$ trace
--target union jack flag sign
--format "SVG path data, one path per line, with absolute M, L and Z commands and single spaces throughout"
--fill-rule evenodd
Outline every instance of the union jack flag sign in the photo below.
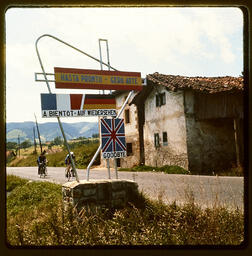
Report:
M 114 118 L 116 119 L 101 119 L 101 127 L 102 149 L 102 154 L 103 158 L 107 159 L 108 158 L 119 158 L 126 157 L 126 145 L 125 134 L 124 123 L 124 119 Z

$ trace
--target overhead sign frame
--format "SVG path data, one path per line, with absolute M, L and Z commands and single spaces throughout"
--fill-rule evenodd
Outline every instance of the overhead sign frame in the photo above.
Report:
M 38 43 L 41 38 L 45 37 L 49 37 L 59 42 L 64 44 L 69 47 L 87 56 L 92 59 L 101 63 L 101 65 L 105 65 L 106 66 L 110 69 L 110 68 L 116 71 L 118 71 L 109 64 L 104 63 L 101 59 L 100 61 L 96 58 L 79 49 L 60 39 L 54 36 L 48 34 L 44 34 L 37 38 L 35 45 L 37 56 L 43 73 L 35 73 L 35 80 L 38 81 L 45 81 L 48 89 L 48 91 L 50 94 L 52 93 L 50 87 L 49 82 L 56 82 L 47 78 L 47 75 L 54 75 L 55 77 L 55 74 L 47 73 L 45 71 L 39 51 L 38 47 Z M 78 176 L 75 165 L 75 163 L 70 153 L 70 148 L 66 138 L 62 124 L 59 117 L 57 117 L 58 123 L 68 151 L 72 165 L 73 170 L 75 174 L 76 180 L 78 182 L 80 182 Z M 129 89 L 130 91 L 120 110 L 116 117 L 119 117 L 124 109 L 128 101 L 133 94 L 134 92 L 133 86 Z M 89 176 L 90 168 L 101 149 L 101 143 L 89 164 L 87 168 L 87 181 L 89 180 Z M 44 80 L 38 79 L 37 78 L 37 74 L 43 74 Z M 140 84 L 142 85 L 146 85 L 146 79 L 144 79 L 144 84 Z M 140 88 L 136 89 L 140 91 L 142 88 L 140 85 L 141 89 Z M 102 87 L 103 91 L 106 88 Z M 141 77 L 140 75 L 140 80 L 142 81 Z M 117 168 L 116 171 L 117 173 Z

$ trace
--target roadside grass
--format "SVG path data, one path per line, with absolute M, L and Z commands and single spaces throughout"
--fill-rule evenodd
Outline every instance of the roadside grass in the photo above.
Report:
M 11 162 L 7 163 L 7 166 L 11 167 L 15 167 L 32 166 L 36 166 L 37 164 L 36 160 L 37 162 L 38 155 L 33 154 L 29 154 L 31 155 L 25 156 L 17 157 L 13 160 Z
M 14 175 L 7 175 L 6 182 L 6 190 L 7 192 L 11 192 L 14 188 L 19 187 L 27 183 L 29 181 L 26 179 L 22 179 Z
M 161 167 L 156 167 L 144 165 L 141 165 L 130 168 L 118 168 L 119 171 L 136 172 L 162 172 L 168 174 L 193 174 L 197 175 L 226 176 L 243 176 L 243 167 L 237 167 L 234 165 L 230 168 L 226 170 L 208 170 L 202 173 L 187 170 L 179 166 L 173 165 L 165 165 Z M 99 145 L 99 139 L 85 139 L 83 140 L 76 140 L 69 142 L 70 150 L 74 152 L 76 157 L 76 167 L 80 169 L 86 168 L 96 151 Z M 34 146 L 26 149 L 20 149 L 20 157 L 16 156 L 16 157 L 10 155 L 7 159 L 7 166 L 12 167 L 35 166 L 37 165 L 37 160 L 39 153 L 34 153 Z M 47 151 L 48 166 L 55 167 L 60 167 L 65 166 L 64 160 L 67 154 L 66 146 L 54 145 L 49 150 L 48 145 L 42 147 Z M 98 155 L 93 165 L 100 165 L 100 156 Z
M 189 174 L 191 173 L 187 170 L 179 166 L 174 165 L 168 166 L 170 165 L 165 165 L 161 167 L 155 167 L 143 165 L 144 166 L 135 166 L 131 168 L 120 168 L 119 171 L 139 172 L 151 171 L 154 172 L 163 172 L 167 174 Z
M 70 146 L 70 150 L 73 151 L 76 157 L 76 167 L 79 168 L 86 168 L 88 164 L 92 158 L 98 147 L 99 146 L 97 141 L 93 142 L 94 141 L 90 140 L 90 143 L 81 144 L 80 142 L 71 143 Z M 40 154 L 36 154 L 32 153 L 31 154 L 23 155 L 22 153 L 21 157 L 17 157 L 13 160 L 11 162 L 7 163 L 7 166 L 14 167 L 33 166 L 37 166 L 37 159 L 39 155 Z M 57 152 L 51 152 L 47 154 L 46 155 L 48 162 L 48 166 L 56 167 L 60 167 L 65 166 L 65 165 L 64 161 L 67 154 L 67 151 L 64 146 L 60 152 L 59 147 L 57 147 Z M 99 158 L 98 156 L 94 164 L 99 164 Z
M 27 182 L 27 180 L 16 177 L 16 180 L 20 180 L 18 185 L 13 189 L 7 199 L 7 204 L 6 204 L 8 215 L 13 216 L 20 212 L 24 214 L 29 213 L 36 209 L 42 208 L 46 206 L 49 210 L 52 205 L 57 202 L 61 199 L 61 186 L 53 183 L 47 182 Z M 8 178 L 7 180 L 7 188 L 8 186 Z
M 120 171 L 135 172 L 162 172 L 168 174 L 188 174 L 197 175 L 226 176 L 238 176 L 242 177 L 244 175 L 243 173 L 243 169 L 240 165 L 239 167 L 233 165 L 231 168 L 224 170 L 212 171 L 208 171 L 201 173 L 194 171 L 190 171 L 183 168 L 179 166 L 173 165 L 165 165 L 161 167 L 156 167 L 150 166 L 143 165 L 139 166 L 135 166 L 131 168 L 121 168 L 117 169 Z
M 142 192 L 137 202 L 129 203 L 126 208 L 118 210 L 112 210 L 108 209 L 100 210 L 96 209 L 91 215 L 84 209 L 77 214 L 73 208 L 63 212 L 61 197 L 61 186 L 59 185 L 46 182 L 32 182 L 20 181 L 19 185 L 14 188 L 7 199 L 7 241 L 12 246 L 76 246 L 117 245 L 237 245 L 241 244 L 244 238 L 244 219 L 242 211 L 237 209 L 232 211 L 222 207 L 216 207 L 203 209 L 199 207 L 190 200 L 184 205 L 177 205 L 176 202 L 166 205 L 159 201 L 155 201 L 148 199 Z

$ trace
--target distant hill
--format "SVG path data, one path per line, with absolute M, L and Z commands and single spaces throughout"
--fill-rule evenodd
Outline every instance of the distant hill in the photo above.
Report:
M 74 139 L 80 137 L 92 137 L 93 134 L 99 133 L 98 122 L 79 122 L 77 123 L 62 123 L 63 128 L 66 135 L 67 139 Z M 33 142 L 33 127 L 35 127 L 35 122 L 11 122 L 6 124 L 6 141 L 13 141 L 17 142 L 18 134 L 20 138 L 20 142 L 25 141 L 23 140 L 29 139 Z M 62 136 L 58 123 L 58 122 L 43 123 L 38 124 L 42 142 L 48 141 L 52 141 L 55 137 L 59 136 L 63 137 Z M 38 139 L 37 129 L 35 129 L 35 135 Z

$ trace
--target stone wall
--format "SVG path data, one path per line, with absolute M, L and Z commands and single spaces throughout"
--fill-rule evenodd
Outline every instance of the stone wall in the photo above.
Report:
M 233 124 L 232 120 L 228 119 L 217 119 L 201 121 L 197 121 L 191 117 L 187 117 L 186 119 L 188 139 L 187 138 L 188 149 L 189 169 L 192 173 L 195 172 L 204 174 L 209 173 L 216 173 L 216 171 L 225 170 L 230 168 L 234 165 L 236 160 L 235 149 L 234 133 L 233 128 Z
M 77 181 L 68 182 L 62 185 L 62 193 L 64 206 L 65 208 L 69 205 L 76 207 L 78 211 L 87 206 L 91 207 L 96 206 L 99 208 L 107 207 L 105 208 L 122 208 L 126 206 L 127 202 L 132 201 L 138 196 L 138 186 L 136 182 L 128 180 L 121 180 L 91 180 L 90 181 L 82 180 L 78 183 Z
M 186 124 L 187 142 L 189 166 L 189 170 L 193 173 L 194 172 L 205 174 L 216 173 L 216 171 L 228 169 L 235 163 L 235 144 L 234 135 L 233 120 L 229 118 L 224 118 L 201 120 L 196 120 L 195 115 L 195 94 L 191 91 L 185 91 L 185 106 Z
M 145 102 L 145 113 L 144 136 L 145 164 L 152 166 L 175 165 L 188 169 L 188 165 L 186 135 L 186 128 L 183 97 L 183 91 L 174 92 L 168 91 L 162 86 L 157 86 L 148 97 Z M 165 105 L 156 107 L 156 95 L 159 93 L 165 93 L 166 99 Z M 155 147 L 154 140 L 154 134 L 159 134 L 159 147 Z M 163 144 L 163 133 L 167 132 L 167 143 Z

